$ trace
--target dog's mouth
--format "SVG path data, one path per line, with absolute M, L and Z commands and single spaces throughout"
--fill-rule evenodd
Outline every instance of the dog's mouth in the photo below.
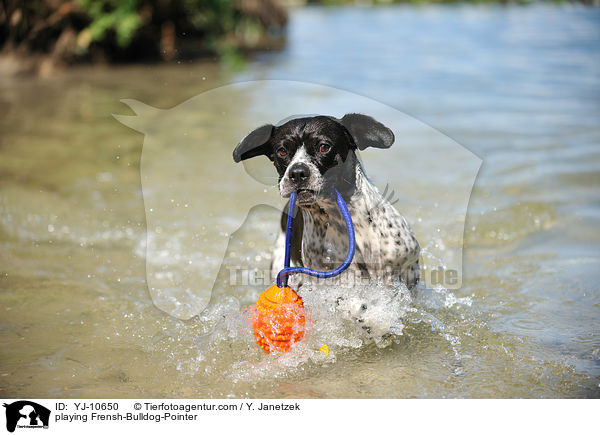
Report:
M 315 200 L 315 192 L 314 190 L 306 189 L 299 189 L 296 191 L 297 195 L 297 200 L 299 204 L 310 204 L 314 202 Z

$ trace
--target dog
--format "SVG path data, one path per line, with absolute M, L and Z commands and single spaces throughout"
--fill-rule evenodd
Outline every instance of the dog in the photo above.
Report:
M 267 124 L 257 128 L 244 137 L 233 152 L 233 160 L 237 162 L 263 155 L 273 162 L 278 174 L 278 188 L 282 197 L 287 198 L 296 191 L 299 210 L 294 219 L 291 258 L 292 265 L 325 271 L 333 270 L 343 262 L 348 250 L 348 238 L 344 221 L 338 209 L 333 189 L 340 193 L 348 206 L 355 229 L 356 249 L 354 258 L 347 272 L 368 279 L 392 279 L 413 289 L 420 280 L 419 254 L 420 248 L 414 233 L 405 219 L 368 179 L 355 151 L 370 148 L 390 148 L 395 139 L 392 131 L 368 115 L 350 113 L 339 119 L 328 116 L 314 116 L 292 119 L 278 126 Z M 283 266 L 288 205 L 286 205 L 281 218 L 281 232 L 277 240 L 272 265 L 274 276 Z M 368 307 L 361 302 L 359 311 L 364 312 Z

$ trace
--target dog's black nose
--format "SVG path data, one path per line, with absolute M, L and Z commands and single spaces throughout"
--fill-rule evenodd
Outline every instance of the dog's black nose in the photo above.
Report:
M 295 183 L 299 183 L 305 181 L 309 178 L 310 173 L 310 169 L 306 164 L 302 163 L 298 163 L 290 168 L 289 178 Z

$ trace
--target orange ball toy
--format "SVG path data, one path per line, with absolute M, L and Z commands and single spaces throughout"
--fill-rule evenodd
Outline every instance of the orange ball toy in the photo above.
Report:
M 254 337 L 258 345 L 268 352 L 275 350 L 281 352 L 287 352 L 293 343 L 300 341 L 304 337 L 305 325 L 305 312 L 302 298 L 293 290 L 287 286 L 283 288 L 274 285 L 260 295 L 255 305 L 250 308 L 250 319 L 252 323 Z

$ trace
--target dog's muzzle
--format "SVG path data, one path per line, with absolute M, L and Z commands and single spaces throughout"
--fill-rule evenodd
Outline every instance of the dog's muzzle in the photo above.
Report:
M 307 164 L 301 163 L 297 163 L 290 167 L 288 176 L 290 180 L 295 186 L 299 188 L 306 184 L 310 177 L 310 169 Z
M 290 167 L 287 176 L 292 190 L 296 191 L 298 196 L 297 199 L 300 205 L 313 203 L 315 200 L 315 191 L 310 184 L 311 180 L 311 171 L 309 166 L 304 163 L 296 163 Z

